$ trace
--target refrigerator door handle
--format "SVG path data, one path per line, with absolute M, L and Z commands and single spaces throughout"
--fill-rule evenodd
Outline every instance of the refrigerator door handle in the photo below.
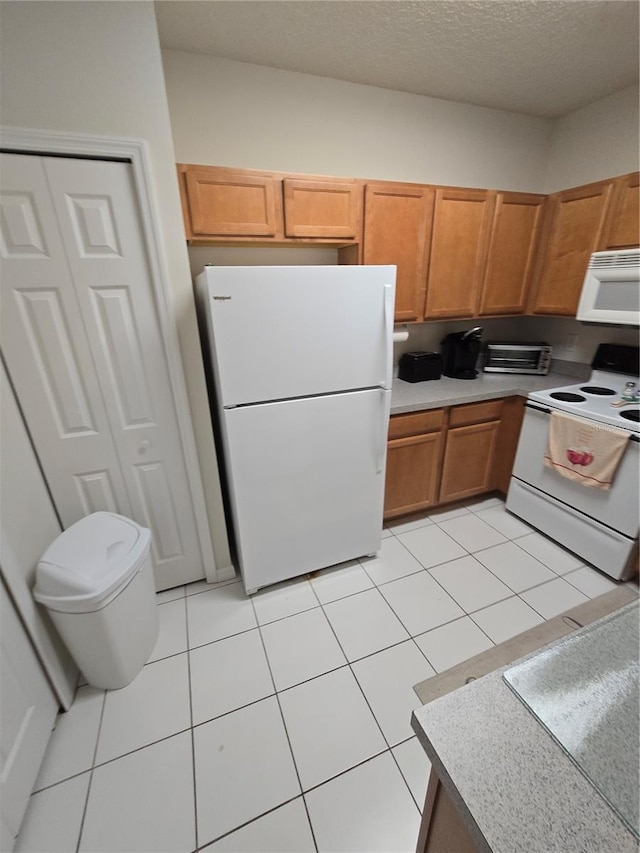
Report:
M 386 456 L 386 448 L 388 425 L 389 420 L 388 416 L 387 401 L 387 396 L 390 392 L 380 389 L 380 416 L 378 419 L 378 428 L 376 458 L 376 474 L 382 473 L 384 467 Z
M 386 375 L 383 387 L 389 390 L 392 388 L 393 374 L 393 332 L 394 310 L 394 286 L 391 284 L 384 284 L 384 315 L 385 337 L 385 363 Z

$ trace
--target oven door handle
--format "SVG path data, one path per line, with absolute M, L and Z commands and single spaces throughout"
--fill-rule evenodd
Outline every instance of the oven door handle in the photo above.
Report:
M 545 414 L 551 414 L 552 409 L 545 407 L 535 405 L 529 402 L 525 402 L 525 407 L 541 412 Z M 640 436 L 633 434 L 632 433 L 629 437 L 630 440 L 640 443 Z
M 525 406 L 528 408 L 545 413 L 546 414 L 551 414 L 551 409 L 549 408 L 543 407 L 527 402 L 526 401 Z

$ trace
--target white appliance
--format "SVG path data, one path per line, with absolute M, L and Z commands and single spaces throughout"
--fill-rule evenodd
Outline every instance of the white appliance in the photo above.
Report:
M 632 573 L 632 559 L 638 546 L 640 449 L 640 402 L 623 402 L 621 398 L 628 381 L 638 383 L 638 347 L 601 343 L 592 364 L 593 369 L 590 380 L 529 394 L 506 504 L 506 508 L 549 537 L 616 579 L 625 578 Z M 565 478 L 545 466 L 543 461 L 549 430 L 549 414 L 558 411 L 628 431 L 629 440 L 609 491 L 589 488 Z
M 238 561 L 247 594 L 279 581 L 375 552 L 380 548 L 387 439 L 392 377 L 392 340 L 396 268 L 392 266 L 208 267 L 195 279 L 201 315 L 206 320 L 215 393 L 215 412 L 222 449 Z
M 625 249 L 627 250 L 597 252 L 591 255 L 582 290 L 576 316 L 579 321 L 636 326 L 640 325 L 640 249 Z

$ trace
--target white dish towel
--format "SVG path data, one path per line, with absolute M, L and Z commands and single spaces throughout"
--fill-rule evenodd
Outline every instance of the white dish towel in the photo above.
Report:
M 595 422 L 588 421 L 557 412 L 552 412 L 550 418 L 549 437 L 544 459 L 544 464 L 562 476 L 588 487 L 609 490 L 630 436 L 629 432 Z

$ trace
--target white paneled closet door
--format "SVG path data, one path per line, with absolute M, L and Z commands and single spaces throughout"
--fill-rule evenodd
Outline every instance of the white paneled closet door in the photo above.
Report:
M 65 527 L 90 512 L 102 509 L 119 512 L 151 528 L 156 585 L 161 589 L 204 577 L 204 571 L 176 413 L 129 163 L 3 154 L 1 167 L 2 345 L 5 359 L 57 509 Z

